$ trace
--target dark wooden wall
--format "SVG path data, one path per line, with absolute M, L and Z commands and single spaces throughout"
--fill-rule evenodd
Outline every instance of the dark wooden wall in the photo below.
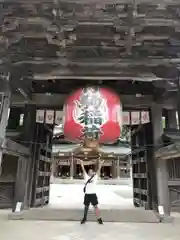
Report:
M 2 165 L 2 170 L 0 178 L 0 208 L 10 208 L 13 206 L 15 193 L 16 174 L 18 166 L 18 157 L 16 157 L 4 154 L 3 156 Z
M 0 179 L 0 207 L 12 207 L 13 211 L 15 211 L 17 202 L 21 202 L 23 210 L 33 206 L 38 206 L 37 201 L 41 204 L 48 203 L 49 199 L 51 163 L 52 138 L 53 126 L 48 126 L 44 124 L 36 124 L 36 106 L 28 105 L 23 109 L 12 109 L 7 130 L 9 136 L 13 136 L 13 142 L 10 138 L 7 142 L 5 150 L 7 154 L 4 154 L 4 159 L 2 167 L 2 175 Z M 24 116 L 24 120 L 20 129 L 18 128 L 20 116 L 23 112 Z M 19 132 L 17 136 L 13 135 L 14 130 L 17 131 L 17 127 Z

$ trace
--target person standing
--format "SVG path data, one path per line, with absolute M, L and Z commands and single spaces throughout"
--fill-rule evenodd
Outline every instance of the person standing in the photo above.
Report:
M 84 215 L 82 221 L 81 219 L 81 224 L 82 224 L 86 223 L 88 211 L 91 203 L 94 208 L 98 223 L 101 224 L 103 224 L 102 218 L 100 216 L 100 211 L 98 205 L 98 198 L 96 192 L 96 186 L 98 179 L 98 177 L 100 174 L 101 169 L 103 161 L 99 161 L 99 164 L 97 172 L 94 172 L 92 168 L 88 169 L 88 174 L 85 169 L 84 164 L 82 160 L 79 161 L 83 172 L 83 174 L 85 181 L 84 189 L 83 190 L 85 195 L 84 196 Z

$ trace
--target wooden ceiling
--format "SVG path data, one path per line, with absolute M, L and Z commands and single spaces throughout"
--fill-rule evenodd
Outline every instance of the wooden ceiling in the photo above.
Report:
M 7 75 L 10 73 L 10 80 L 11 86 L 14 91 L 20 88 L 24 90 L 30 98 L 32 93 L 40 93 L 44 92 L 59 93 L 66 93 L 72 90 L 76 87 L 86 84 L 97 84 L 111 87 L 125 94 L 141 92 L 144 94 L 152 94 L 157 96 L 161 96 L 170 89 L 176 88 L 176 82 L 179 74 L 180 58 L 180 0 L 174 0 L 102 0 L 28 0 L 5 0 L 0 2 L 0 21 L 1 25 L 0 30 L 0 69 L 2 74 Z

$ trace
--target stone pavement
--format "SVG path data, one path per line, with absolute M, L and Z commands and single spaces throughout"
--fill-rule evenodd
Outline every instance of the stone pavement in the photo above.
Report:
M 66 208 L 79 208 L 84 207 L 82 203 L 83 203 L 84 195 L 83 191 L 84 183 L 85 182 L 81 181 L 81 184 L 51 184 L 50 187 L 50 196 L 49 207 L 54 208 L 61 208 L 59 209 Z M 97 185 L 97 193 L 101 209 L 123 208 L 134 208 L 133 203 L 133 190 L 131 185 L 125 185 L 120 184 L 116 185 Z
M 0 240 L 51 240 L 120 240 L 118 239 L 127 240 L 180 240 L 180 229 L 179 224 L 150 224 L 122 223 L 107 223 L 103 225 L 99 225 L 96 223 L 89 222 L 82 226 L 77 222 L 57 222 L 23 221 L 10 221 L 1 219 L 0 222 Z

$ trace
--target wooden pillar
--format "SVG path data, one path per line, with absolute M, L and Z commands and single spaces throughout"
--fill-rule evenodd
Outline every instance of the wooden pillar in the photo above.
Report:
M 78 161 L 74 160 L 74 155 L 73 158 L 73 164 L 74 162 L 73 169 L 73 177 L 76 177 L 77 166 L 77 162 Z
M 162 215 L 169 215 L 170 213 L 170 201 L 168 185 L 168 180 L 169 178 L 168 173 L 168 169 L 166 160 L 155 160 L 156 168 L 157 189 L 158 207 L 159 213 Z M 162 119 L 162 106 L 155 104 L 152 108 L 152 113 L 153 129 L 154 145 L 154 149 L 157 149 L 155 148 L 160 147 L 161 141 L 161 136 L 163 132 Z
M 117 179 L 120 179 L 120 158 L 121 157 L 117 156 L 116 164 L 117 172 L 116 177 L 117 175 Z
M 178 123 L 178 128 L 180 131 L 180 75 L 179 77 L 178 75 L 177 81 L 177 107 L 176 105 L 177 109 Z M 179 71 L 178 73 L 179 76 L 180 73 Z
M 35 130 L 36 124 L 36 106 L 32 105 L 26 105 L 24 109 L 24 113 L 23 132 L 21 137 L 21 141 L 29 148 L 32 155 L 27 163 L 27 186 L 26 193 L 27 191 L 27 204 L 30 208 L 31 202 L 32 193 L 33 175 L 33 167 L 34 169 L 33 155 L 35 144 L 33 143 L 34 141 Z
M 29 161 L 29 157 L 28 156 L 26 157 L 20 156 L 18 160 L 18 166 L 16 175 L 15 190 L 15 195 L 14 199 L 15 199 L 13 206 L 13 210 L 14 212 L 16 208 L 16 204 L 19 202 L 22 203 L 22 207 L 23 209 L 27 209 L 29 207 L 28 194 L 27 184 L 28 170 L 28 166 L 27 162 Z
M 133 181 L 133 175 L 132 162 L 132 158 L 130 154 L 127 158 L 128 165 L 130 169 L 130 173 L 131 185 Z
M 6 133 L 6 128 L 8 123 L 9 111 L 10 104 L 11 94 L 8 84 L 0 79 L 0 169 L 1 169 L 2 157 L 2 149 L 4 140 Z M 0 175 L 1 173 L 1 171 L 0 170 Z
M 112 160 L 112 179 L 115 179 L 117 176 L 116 163 L 116 161 L 114 160 Z
M 60 167 L 59 162 L 58 164 L 55 160 L 54 167 L 54 175 L 55 177 L 59 177 L 59 172 L 58 171 Z
M 58 172 L 60 167 L 61 157 L 54 156 L 53 158 L 52 167 L 52 176 L 56 178 L 59 177 L 59 173 Z
M 70 166 L 70 179 L 73 180 L 74 172 L 74 156 L 72 153 L 71 157 Z
M 52 157 L 51 170 L 51 181 L 53 181 L 53 179 L 55 176 L 56 164 L 57 166 L 55 157 Z

